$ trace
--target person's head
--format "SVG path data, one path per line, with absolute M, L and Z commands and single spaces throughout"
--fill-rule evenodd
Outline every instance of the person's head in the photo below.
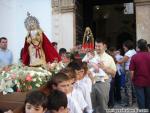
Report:
M 125 52 L 129 50 L 130 50 L 134 49 L 134 45 L 133 41 L 129 40 L 125 41 L 123 44 L 123 48 Z
M 147 47 L 147 41 L 143 39 L 139 39 L 137 42 L 137 45 L 141 52 L 142 51 L 147 51 L 148 50 Z
M 59 55 L 61 56 L 67 53 L 67 50 L 64 48 L 60 48 L 59 51 Z
M 90 59 L 92 59 L 95 55 L 94 51 L 90 50 L 87 52 L 87 57 Z
M 75 61 L 71 62 L 68 64 L 68 67 L 70 67 L 75 71 L 76 79 L 77 80 L 81 80 L 83 78 L 84 74 L 84 69 L 82 67 L 82 62 L 79 63 Z
M 70 80 L 69 82 L 70 78 L 64 73 L 60 72 L 58 73 L 51 78 L 50 82 L 48 82 L 47 87 L 50 88 L 51 91 L 55 90 L 59 90 L 65 93 L 66 95 L 70 90 L 69 86 L 70 84 Z
M 56 42 L 52 42 L 53 47 L 57 50 L 57 45 L 59 44 Z
M 47 109 L 47 101 L 48 103 L 47 96 L 45 94 L 39 91 L 31 91 L 33 92 L 29 92 L 26 97 L 25 102 L 25 113 L 45 113 L 45 112 Z
M 148 50 L 150 53 L 150 44 L 147 44 Z
M 121 50 L 120 49 L 115 51 L 115 55 L 120 55 L 121 54 Z
M 63 69 L 62 68 L 61 72 L 66 74 L 69 78 L 70 83 L 69 86 L 71 92 L 73 88 L 73 86 L 74 82 L 75 84 L 76 75 L 74 70 L 70 67 L 67 67 Z
M 104 53 L 107 48 L 107 45 L 105 41 L 100 39 L 96 39 L 95 45 L 95 49 L 98 54 Z
M 7 49 L 8 41 L 6 37 L 1 37 L 0 40 L 0 48 L 4 50 L 6 50 Z
M 50 110 L 50 113 L 68 113 L 67 105 L 68 101 L 67 103 L 67 97 L 65 93 L 61 91 L 57 90 L 54 90 L 48 97 L 48 110 Z
M 110 47 L 108 50 L 109 54 L 114 57 L 115 56 L 116 48 L 114 47 Z
M 67 67 L 61 70 L 60 72 L 65 73 L 69 78 L 69 79 L 73 80 L 71 79 L 75 79 L 76 75 L 75 76 L 75 71 L 70 67 L 67 66 Z

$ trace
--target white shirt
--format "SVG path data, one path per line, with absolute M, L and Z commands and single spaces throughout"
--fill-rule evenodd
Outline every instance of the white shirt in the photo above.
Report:
M 0 49 L 0 67 L 6 67 L 4 66 L 11 65 L 12 64 L 13 56 L 11 51 L 7 49 L 8 50 L 4 50 Z
M 68 94 L 67 95 L 68 104 L 67 107 L 69 108 L 70 112 L 68 113 L 83 113 L 79 105 L 75 99 L 73 98 L 71 98 L 71 93 L 70 93 Z
M 88 113 L 92 113 L 93 112 L 91 100 L 91 92 L 88 88 L 86 82 L 85 84 L 83 80 L 79 80 L 81 81 L 76 81 L 76 84 L 75 82 L 74 87 L 80 90 L 81 90 L 81 91 L 86 102 L 88 106 L 87 106 L 86 110 Z
M 106 74 L 100 67 L 97 72 L 96 69 L 95 71 L 94 65 L 97 65 L 98 68 L 98 64 L 101 60 L 99 56 L 96 52 L 93 53 L 95 54 L 92 58 L 92 54 L 91 56 L 90 53 L 85 56 L 82 60 L 83 61 L 88 62 L 88 66 L 90 71 L 92 72 L 93 76 L 98 78 L 100 81 L 105 82 L 103 78 L 103 77 L 107 75 Z
M 81 90 L 74 88 L 73 87 L 73 91 L 72 91 L 70 96 L 72 97 L 70 98 L 74 98 L 77 102 L 81 108 L 82 111 L 84 111 L 87 106 L 86 100 L 85 102 L 82 92 L 81 91 Z
M 92 89 L 92 81 L 89 77 L 88 75 L 85 75 L 83 79 L 84 83 L 88 84 L 87 85 L 87 90 L 88 88 L 91 93 Z
M 132 56 L 137 53 L 136 52 L 133 48 L 132 50 L 128 50 L 125 54 L 125 56 L 129 57 L 128 61 L 126 62 L 125 63 L 125 70 L 129 70 L 130 61 Z

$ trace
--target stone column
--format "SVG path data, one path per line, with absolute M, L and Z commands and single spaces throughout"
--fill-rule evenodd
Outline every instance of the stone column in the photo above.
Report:
M 53 38 L 52 36 L 52 41 L 54 41 L 58 42 L 58 48 L 62 48 L 62 47 L 67 49 L 68 50 L 69 50 L 74 46 L 76 42 L 75 42 L 76 40 L 75 35 L 76 37 L 75 30 L 76 26 L 75 25 L 75 3 L 74 1 L 76 0 L 52 0 L 52 34 Z
M 150 42 L 150 0 L 134 0 L 136 9 L 136 25 L 137 29 L 136 27 L 137 33 L 137 40 L 142 38 L 148 41 L 149 44 Z

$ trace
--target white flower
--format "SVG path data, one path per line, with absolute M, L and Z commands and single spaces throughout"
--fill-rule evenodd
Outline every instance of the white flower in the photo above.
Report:
M 20 89 L 22 91 L 20 88 L 22 88 L 22 86 L 30 85 L 32 87 L 33 85 L 37 87 L 39 87 L 44 83 L 48 81 L 46 80 L 49 80 L 53 73 L 54 71 L 54 73 L 58 73 L 60 69 L 64 68 L 63 67 L 61 63 L 60 64 L 58 63 L 52 63 L 51 66 L 53 67 L 52 72 L 49 71 L 42 68 L 43 67 L 36 68 L 38 67 L 31 67 L 18 65 L 14 65 L 10 67 L 9 71 L 2 70 L 0 74 L 0 92 L 3 92 L 3 94 L 7 94 L 9 92 L 13 92 L 13 86 L 17 85 L 15 86 Z M 25 82 L 26 76 L 28 76 L 29 74 L 32 78 L 31 85 L 28 81 L 27 83 Z M 13 76 L 11 75 L 15 75 L 15 77 Z
M 33 82 L 37 81 L 36 80 L 36 78 L 32 79 Z
M 62 69 L 58 66 L 56 68 L 56 70 L 60 71 L 58 70 Z
M 35 86 L 40 87 L 40 84 L 36 84 Z
M 43 79 L 39 78 L 38 77 L 39 81 L 43 81 L 41 80 Z
M 49 72 L 50 77 L 51 75 L 53 74 Z

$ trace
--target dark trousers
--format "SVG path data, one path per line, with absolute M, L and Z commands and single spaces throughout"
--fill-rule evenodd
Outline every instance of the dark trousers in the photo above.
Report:
M 114 85 L 115 81 L 115 79 L 113 77 L 110 83 L 109 99 L 108 106 L 109 107 L 113 107 L 114 105 L 114 92 L 115 86 L 114 88 L 115 83 Z
M 144 87 L 134 86 L 136 92 L 137 100 L 138 105 L 139 109 L 149 109 L 149 113 L 150 111 L 150 87 Z
M 115 87 L 115 96 L 114 94 L 115 97 L 116 102 L 117 101 L 121 101 L 121 76 L 117 73 L 116 72 L 115 81 L 115 85 L 114 83 Z

